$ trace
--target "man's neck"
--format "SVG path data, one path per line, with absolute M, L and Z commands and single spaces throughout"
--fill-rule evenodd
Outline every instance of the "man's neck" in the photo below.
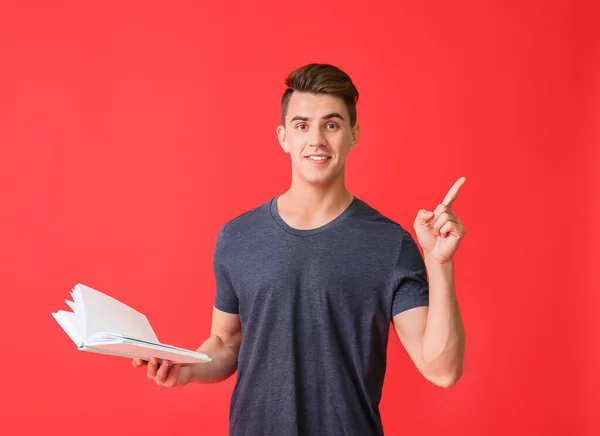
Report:
M 300 229 L 310 229 L 322 226 L 331 221 L 345 210 L 350 204 L 354 197 L 346 188 L 343 183 L 336 186 L 318 186 L 307 184 L 302 185 L 293 183 L 289 190 L 280 196 L 277 204 L 280 216 L 291 226 Z

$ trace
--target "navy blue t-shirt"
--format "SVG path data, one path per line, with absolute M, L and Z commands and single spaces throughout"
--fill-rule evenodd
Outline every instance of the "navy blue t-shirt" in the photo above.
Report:
M 237 377 L 230 404 L 230 434 L 234 436 L 354 435 L 358 436 L 383 435 L 383 430 L 379 408 L 386 367 L 386 351 L 392 317 L 403 311 L 428 304 L 428 286 L 424 260 L 410 233 L 356 197 L 344 211 L 329 223 L 316 229 L 300 230 L 290 227 L 278 214 L 275 198 L 227 222 L 220 230 L 214 252 L 216 291 L 215 308 L 231 313 L 239 313 L 242 326 L 242 340 L 239 355 Z

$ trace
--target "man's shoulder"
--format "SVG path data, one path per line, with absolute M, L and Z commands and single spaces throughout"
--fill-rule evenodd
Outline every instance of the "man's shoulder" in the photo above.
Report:
M 362 205 L 360 209 L 360 213 L 355 216 L 360 221 L 361 227 L 370 233 L 380 235 L 387 238 L 393 238 L 395 237 L 401 239 L 406 235 L 407 231 L 405 227 L 398 221 L 392 218 L 387 214 L 376 207 L 363 200 L 359 200 Z
M 271 198 L 252 207 L 242 211 L 230 218 L 222 224 L 220 232 L 223 236 L 228 235 L 238 235 L 256 231 L 265 220 L 269 218 L 270 210 L 270 205 L 273 199 Z
M 363 237 L 369 241 L 364 243 L 372 247 L 372 254 L 379 253 L 384 257 L 390 255 L 397 256 L 404 249 L 401 247 L 408 247 L 408 253 L 416 253 L 410 248 L 416 246 L 416 240 L 412 233 L 398 221 L 390 217 L 391 213 L 387 215 L 374 207 L 367 205 L 362 207 L 359 216 L 360 222 L 358 228 L 361 229 Z

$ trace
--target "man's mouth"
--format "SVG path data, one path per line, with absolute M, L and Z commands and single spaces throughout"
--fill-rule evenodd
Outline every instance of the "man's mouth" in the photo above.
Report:
M 310 156 L 306 156 L 307 159 L 314 161 L 323 161 L 331 159 L 331 157 L 330 156 L 320 155 L 312 155 Z

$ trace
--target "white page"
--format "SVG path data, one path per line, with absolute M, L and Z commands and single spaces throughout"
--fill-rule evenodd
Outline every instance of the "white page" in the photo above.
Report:
M 107 332 L 129 336 L 151 342 L 158 343 L 158 339 L 155 333 L 145 315 L 123 303 L 107 295 L 81 284 L 75 285 L 75 303 L 77 304 L 80 297 L 84 310 L 84 337 L 86 338 L 96 333 Z
M 88 347 L 99 347 L 108 344 L 123 343 L 145 348 L 156 350 L 162 350 L 166 352 L 171 352 L 194 357 L 205 358 L 211 360 L 206 354 L 193 350 L 186 349 L 167 344 L 153 343 L 125 336 L 114 335 L 107 333 L 98 333 L 86 339 L 84 345 Z
M 58 323 L 78 347 L 82 343 L 83 339 L 81 333 L 77 331 L 76 326 L 77 322 L 76 321 L 75 314 L 70 312 L 60 310 L 52 314 L 55 319 Z
M 73 312 L 76 312 L 76 305 L 73 301 L 67 300 L 65 300 L 65 303 L 70 307 Z
M 76 287 L 74 287 L 72 292 L 70 293 L 72 300 L 74 303 L 73 311 L 77 316 L 79 320 L 81 327 L 81 331 L 83 335 L 85 332 L 85 313 L 82 300 L 80 294 L 77 292 L 75 292 Z
M 124 357 L 135 357 L 147 360 L 153 357 L 160 359 L 165 359 L 175 363 L 200 363 L 213 360 L 200 353 L 187 353 L 175 351 L 168 349 L 156 348 L 149 345 L 139 343 L 135 344 L 126 342 L 122 343 L 116 342 L 115 343 L 94 345 L 81 348 L 83 350 L 108 354 Z
M 64 314 L 68 314 L 69 320 L 77 334 L 77 335 L 82 341 L 84 336 L 84 331 L 83 308 L 80 301 L 78 302 L 74 293 L 75 292 L 70 293 L 72 300 L 65 300 L 65 303 L 72 309 L 74 316 L 69 312 L 63 311 Z

